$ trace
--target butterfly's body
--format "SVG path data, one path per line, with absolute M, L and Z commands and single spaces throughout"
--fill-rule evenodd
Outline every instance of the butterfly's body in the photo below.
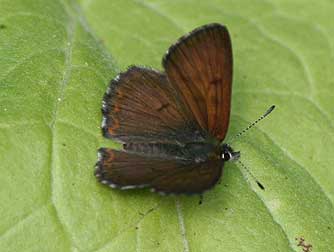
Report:
M 195 162 L 204 162 L 211 158 L 221 158 L 222 152 L 220 146 L 212 143 L 198 142 L 193 143 L 179 144 L 166 144 L 152 143 L 124 144 L 124 149 L 130 153 L 135 153 L 155 157 L 153 156 L 164 158 L 176 159 Z
M 189 34 L 181 38 L 169 49 L 162 62 L 165 72 L 161 72 L 147 68 L 134 66 L 117 76 L 111 83 L 104 97 L 102 109 L 103 117 L 102 129 L 105 137 L 114 139 L 123 143 L 123 150 L 119 151 L 103 148 L 99 149 L 99 160 L 96 166 L 95 174 L 99 181 L 114 188 L 126 189 L 147 187 L 163 193 L 183 193 L 187 194 L 200 193 L 213 187 L 221 177 L 223 168 L 224 162 L 238 157 L 240 153 L 234 152 L 227 144 L 222 144 L 228 129 L 231 99 L 232 73 L 232 51 L 230 37 L 226 27 L 220 24 L 210 24 L 196 29 Z

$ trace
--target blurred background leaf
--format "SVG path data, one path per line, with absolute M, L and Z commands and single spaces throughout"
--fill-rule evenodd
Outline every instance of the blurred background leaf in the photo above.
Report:
M 305 244 L 311 244 L 314 252 L 331 250 L 334 243 L 334 168 L 334 113 L 333 84 L 334 5 L 329 1 L 240 1 L 213 0 L 209 1 L 184 0 L 180 1 L 130 1 L 84 0 L 80 1 L 22 0 L 1 0 L 0 5 L 0 194 L 1 203 L 0 244 L 1 251 L 262 251 L 303 251 L 295 238 L 305 237 Z M 229 29 L 232 37 L 234 57 L 234 76 L 232 114 L 229 136 L 234 135 L 263 113 L 270 104 L 277 104 L 277 110 L 266 120 L 232 145 L 241 151 L 243 161 L 266 188 L 263 192 L 244 171 L 231 163 L 226 164 L 222 182 L 205 194 L 203 205 L 198 205 L 199 197 L 164 197 L 145 191 L 116 191 L 98 184 L 93 175 L 97 149 L 102 146 L 117 147 L 112 141 L 103 140 L 100 131 L 101 113 L 101 100 L 109 81 L 121 70 L 125 70 L 128 65 L 146 65 L 161 69 L 161 58 L 170 45 L 180 36 L 199 26 L 211 22 L 224 23 Z

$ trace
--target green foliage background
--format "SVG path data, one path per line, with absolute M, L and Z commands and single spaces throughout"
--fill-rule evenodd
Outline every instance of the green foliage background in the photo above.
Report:
M 334 97 L 333 93 L 334 25 L 334 6 L 332 1 L 288 0 L 218 0 L 206 1 L 184 0 L 157 1 L 149 0 L 84 0 L 80 1 L 52 0 L 0 0 L 0 214 L 0 251 L 248 251 L 301 251 L 295 238 L 304 237 L 307 243 L 312 244 L 314 252 L 333 252 L 334 238 L 334 154 Z M 232 36 L 234 55 L 233 107 L 229 135 L 233 135 L 259 116 L 271 104 L 277 104 L 277 110 L 266 120 L 233 145 L 241 151 L 243 160 L 267 189 L 263 192 L 245 173 L 232 163 L 226 164 L 222 183 L 206 193 L 203 205 L 198 205 L 198 197 L 164 197 L 145 191 L 123 192 L 112 190 L 97 183 L 93 175 L 93 167 L 96 161 L 96 150 L 101 146 L 116 147 L 111 141 L 103 140 L 99 129 L 101 100 L 109 81 L 119 71 L 132 64 L 147 65 L 160 69 L 161 56 L 177 38 L 196 27 L 211 22 L 220 22 L 226 24 Z

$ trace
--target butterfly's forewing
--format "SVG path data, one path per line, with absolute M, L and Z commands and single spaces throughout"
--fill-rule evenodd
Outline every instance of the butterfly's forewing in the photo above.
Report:
M 199 28 L 187 35 L 179 39 L 177 43 L 170 47 L 163 60 L 163 65 L 169 80 L 173 86 L 181 96 L 198 121 L 199 125 L 213 136 L 220 140 L 224 139 L 228 128 L 229 120 L 231 97 L 232 69 L 232 51 L 230 37 L 226 27 L 220 24 L 210 24 Z
M 105 137 L 117 139 L 126 142 L 189 142 L 203 139 L 203 133 L 201 133 L 201 129 L 192 115 L 186 107 L 185 104 L 178 100 L 175 91 L 168 81 L 166 75 L 157 71 L 146 68 L 132 66 L 126 72 L 122 73 L 112 81 L 103 100 L 103 119 L 102 128 Z
M 167 193 L 189 193 L 200 193 L 212 187 L 220 177 L 222 169 L 221 160 L 209 160 L 203 163 L 196 163 L 192 161 L 169 157 L 147 156 L 140 154 L 130 153 L 103 148 L 99 149 L 99 160 L 96 166 L 95 174 L 99 181 L 112 187 L 123 189 L 128 189 L 144 187 L 148 187 L 160 192 Z

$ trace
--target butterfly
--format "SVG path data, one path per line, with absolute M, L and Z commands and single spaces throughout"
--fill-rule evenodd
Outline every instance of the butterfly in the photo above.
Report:
M 115 150 L 101 147 L 98 151 L 98 161 L 95 168 L 95 175 L 98 181 L 111 187 L 121 189 L 148 188 L 162 194 L 200 194 L 214 186 L 221 179 L 224 163 L 229 160 L 238 159 L 241 152 L 236 152 L 227 144 L 223 143 L 229 124 L 231 101 L 232 75 L 232 51 L 230 35 L 226 27 L 221 24 L 213 23 L 199 27 L 181 38 L 169 48 L 162 61 L 164 72 L 145 67 L 132 66 L 112 80 L 103 98 L 102 109 L 103 118 L 102 125 L 103 136 L 123 143 L 123 150 Z

